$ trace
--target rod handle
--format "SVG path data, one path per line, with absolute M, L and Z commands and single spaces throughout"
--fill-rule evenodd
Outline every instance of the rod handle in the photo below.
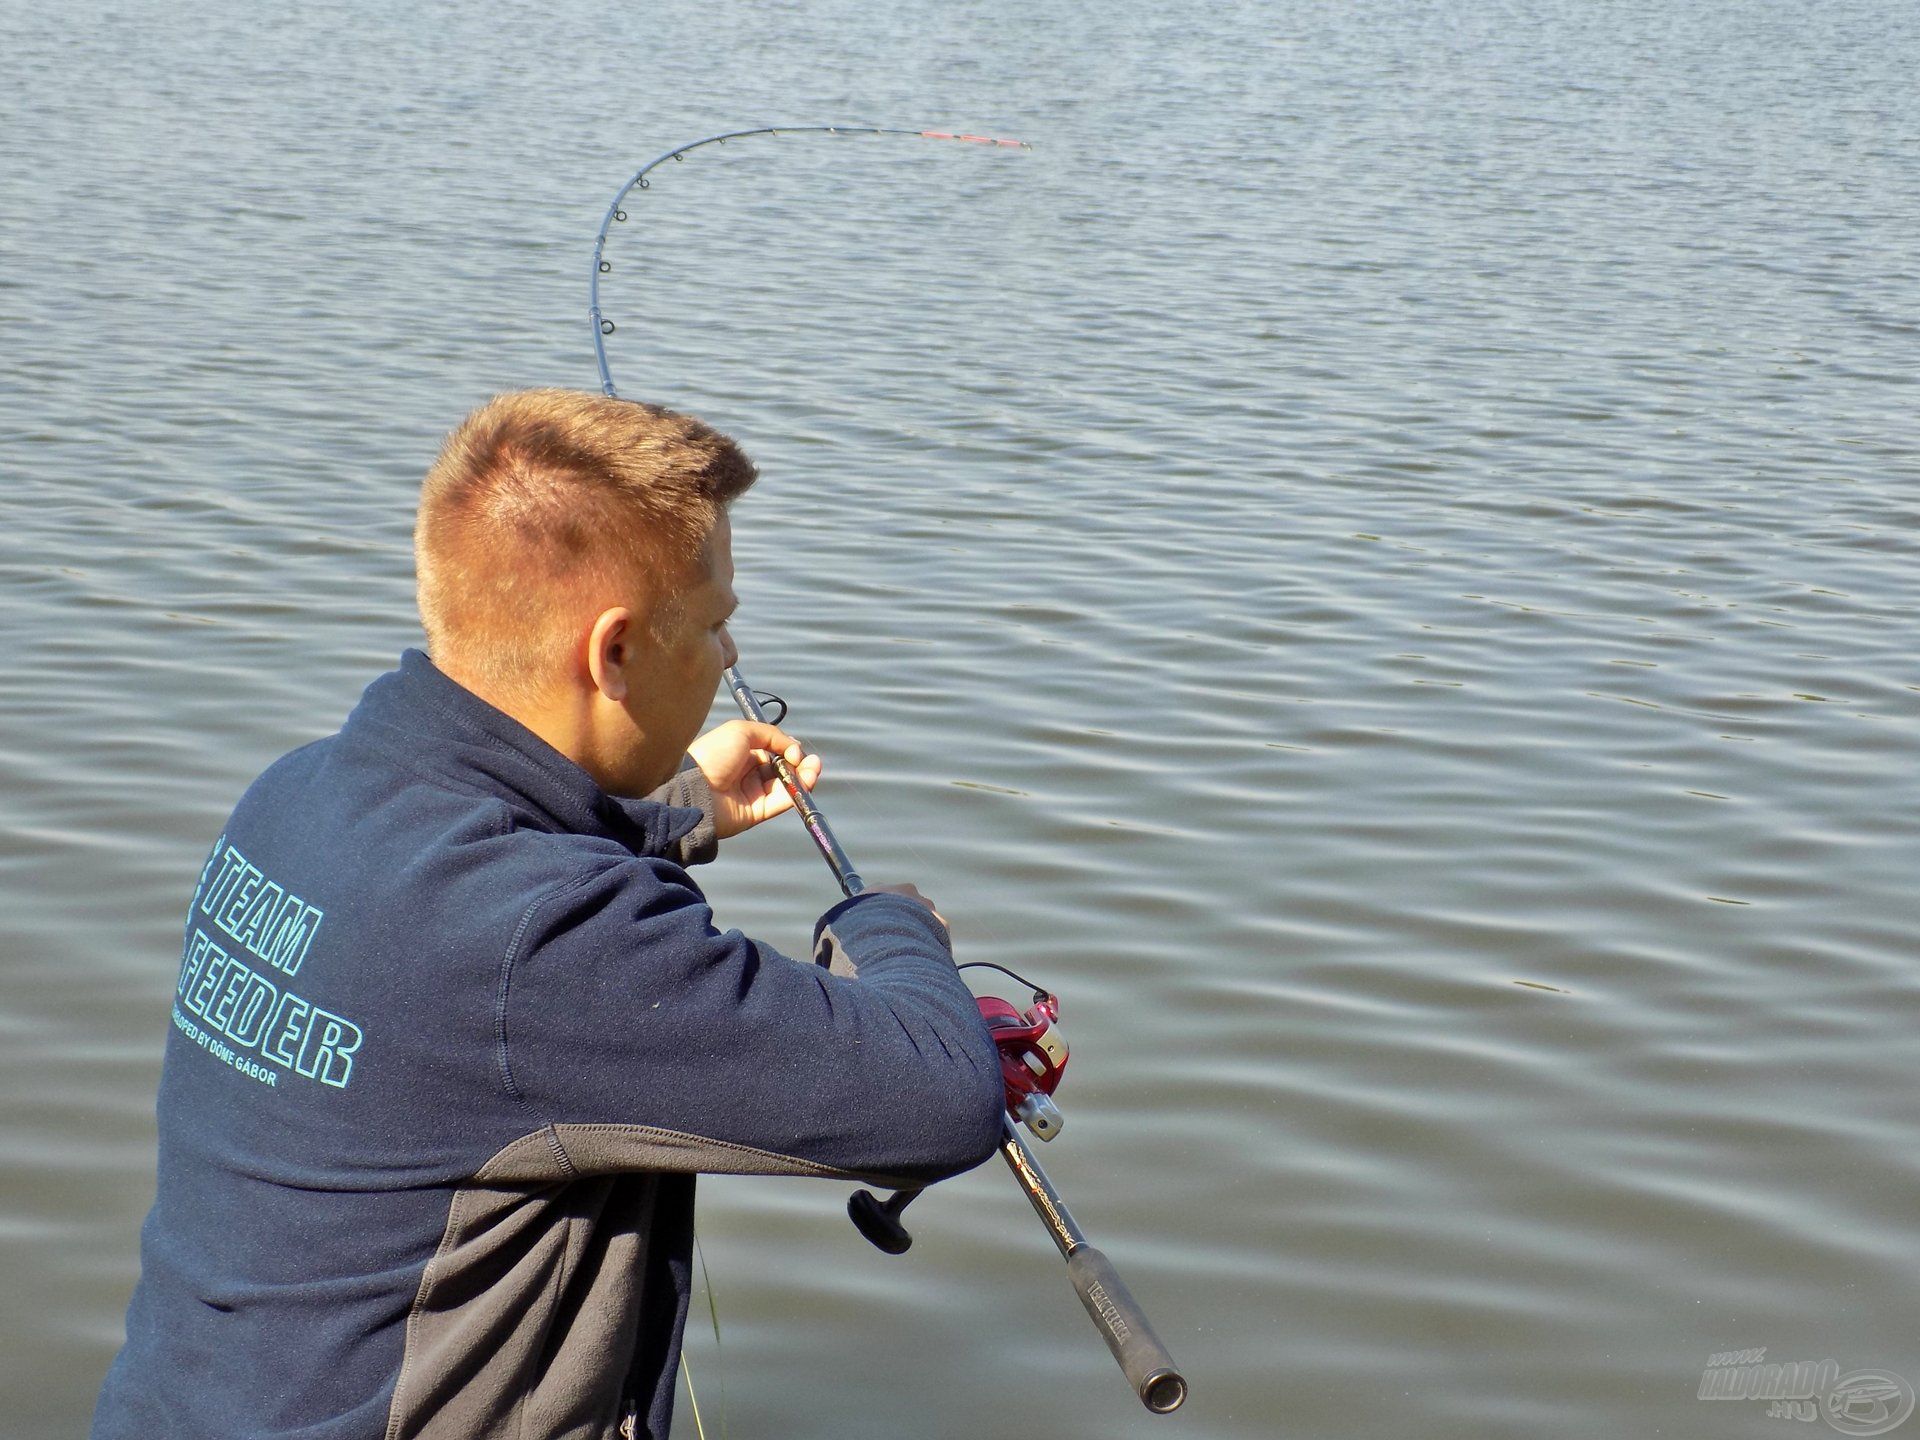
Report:
M 1187 1397 L 1187 1383 L 1107 1257 L 1093 1245 L 1081 1245 L 1068 1257 L 1067 1271 L 1078 1295 L 1142 1403 L 1153 1413 L 1166 1414 L 1178 1409 Z

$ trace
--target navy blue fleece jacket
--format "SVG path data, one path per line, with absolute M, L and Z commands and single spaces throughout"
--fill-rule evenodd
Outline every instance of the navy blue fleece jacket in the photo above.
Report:
M 711 798 L 692 769 L 648 801 L 612 798 L 566 758 L 412 652 L 371 687 L 339 733 L 279 760 L 246 792 L 206 864 L 190 908 L 160 1087 L 158 1196 L 142 1233 L 142 1275 L 94 1421 L 98 1440 L 283 1436 L 322 1440 L 447 1436 L 666 1437 L 687 1300 L 695 1172 L 798 1174 L 891 1183 L 930 1182 L 991 1154 L 1002 1122 L 997 1057 L 937 920 L 920 904 L 885 893 L 842 902 L 819 921 L 814 964 L 793 961 L 735 931 L 720 932 L 686 866 L 713 853 Z

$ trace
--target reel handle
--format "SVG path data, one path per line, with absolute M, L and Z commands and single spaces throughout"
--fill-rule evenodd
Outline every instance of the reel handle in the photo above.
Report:
M 882 1203 L 872 1192 L 863 1189 L 855 1192 L 848 1200 L 848 1215 L 856 1229 L 877 1248 L 886 1253 L 896 1255 L 906 1253 L 912 1245 L 912 1237 L 899 1220 L 900 1213 L 923 1192 L 918 1189 L 901 1190 Z

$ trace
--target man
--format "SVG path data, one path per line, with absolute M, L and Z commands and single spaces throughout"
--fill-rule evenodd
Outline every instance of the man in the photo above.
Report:
M 593 395 L 540 390 L 496 398 L 453 433 L 423 486 L 416 537 L 420 609 L 430 648 L 372 684 L 339 733 L 283 757 L 247 790 L 208 859 L 190 908 L 160 1090 L 158 1197 L 142 1232 L 142 1275 L 95 1419 L 95 1437 L 171 1437 L 666 1437 L 688 1294 L 694 1172 L 797 1174 L 897 1185 L 932 1181 L 975 1165 L 995 1149 L 1002 1101 L 995 1048 L 952 964 L 945 924 L 910 885 L 868 892 L 822 915 L 811 965 L 715 926 L 687 867 L 789 803 L 769 771 L 777 750 L 812 784 L 820 765 L 777 727 L 736 722 L 694 739 L 733 651 L 729 505 L 756 477 L 734 442 L 685 415 Z

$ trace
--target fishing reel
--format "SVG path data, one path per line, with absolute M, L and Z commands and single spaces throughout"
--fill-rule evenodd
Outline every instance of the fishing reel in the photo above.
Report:
M 998 996 L 977 997 L 977 1005 L 998 1049 L 1007 1113 L 1042 1141 L 1052 1141 L 1064 1127 L 1064 1118 L 1052 1097 L 1060 1082 L 1070 1051 L 1058 1024 L 1059 998 L 1054 994 L 1034 986 L 1031 1007 L 1022 1013 L 1014 1004 Z
M 999 971 L 1032 990 L 1030 1005 L 1024 1010 L 1000 996 L 976 996 L 976 1003 L 998 1051 L 1006 1114 L 1042 1141 L 1050 1141 L 1061 1132 L 1065 1120 L 1053 1098 L 1069 1058 L 1069 1048 L 1059 1025 L 1059 997 L 1005 967 L 991 962 L 975 961 L 961 964 L 957 969 L 984 968 Z M 901 1213 L 922 1191 L 908 1188 L 883 1201 L 866 1189 L 855 1192 L 848 1201 L 849 1218 L 862 1235 L 889 1255 L 906 1253 L 913 1241 L 899 1219 Z

